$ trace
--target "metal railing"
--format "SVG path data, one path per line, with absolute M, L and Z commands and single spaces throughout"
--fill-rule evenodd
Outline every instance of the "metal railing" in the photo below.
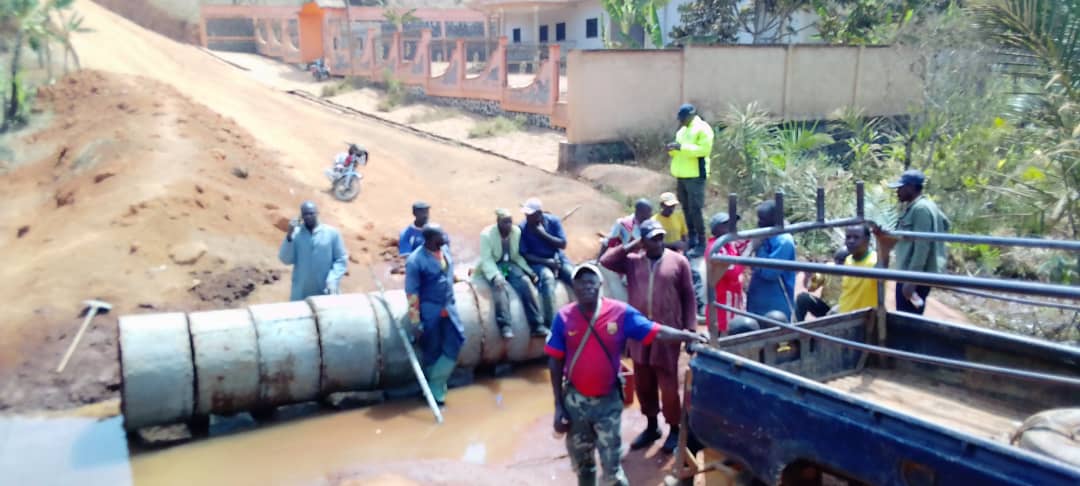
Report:
M 1008 293 L 1075 299 L 1080 299 L 1080 287 L 1013 280 L 875 268 L 865 268 L 718 254 L 721 248 L 730 242 L 872 223 L 865 218 L 864 185 L 860 180 L 856 185 L 856 215 L 851 218 L 825 220 L 825 189 L 818 188 L 816 196 L 817 220 L 785 226 L 782 217 L 778 225 L 739 232 L 737 228 L 737 194 L 729 195 L 729 232 L 717 240 L 706 258 L 711 262 L 851 277 L 877 279 L 879 288 L 878 311 L 880 332 L 884 336 L 883 281 L 887 280 L 939 287 L 1012 302 L 1080 311 L 1080 306 L 1008 297 L 968 289 L 990 290 Z M 948 367 L 1035 381 L 1080 387 L 1080 379 L 1076 378 L 949 359 L 856 342 L 810 330 L 726 305 L 717 301 L 714 287 L 707 287 L 708 303 L 717 309 L 753 318 L 760 322 L 869 353 Z M 1080 242 L 1046 239 L 900 231 L 884 231 L 886 235 L 900 239 L 1027 247 L 1080 252 Z M 775 194 L 776 213 L 783 216 L 784 198 L 782 191 Z M 709 327 L 713 345 L 719 337 L 714 325 Z M 706 265 L 706 281 L 711 283 L 710 268 Z

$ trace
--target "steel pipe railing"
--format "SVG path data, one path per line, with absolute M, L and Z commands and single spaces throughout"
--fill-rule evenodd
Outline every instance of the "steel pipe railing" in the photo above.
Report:
M 1080 388 L 1080 378 L 1070 377 L 969 362 L 898 350 L 852 341 L 801 327 L 752 313 L 714 301 L 713 305 L 723 310 L 755 319 L 759 322 L 772 325 L 787 330 L 862 351 L 879 355 L 946 367 L 1020 379 L 1028 381 L 1061 385 Z

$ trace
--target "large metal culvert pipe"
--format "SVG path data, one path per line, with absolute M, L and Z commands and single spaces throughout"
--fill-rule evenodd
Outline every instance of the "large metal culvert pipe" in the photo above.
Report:
M 125 426 L 131 429 L 147 426 L 188 421 L 192 417 L 194 410 L 194 373 L 191 344 L 187 315 L 183 313 L 169 313 L 122 316 L 118 319 L 120 359 L 122 383 L 121 390 L 122 397 L 121 410 L 124 415 Z
M 393 326 L 407 321 L 407 301 L 403 290 L 389 290 L 384 297 L 376 293 L 310 297 L 307 301 L 254 305 L 244 309 L 191 313 L 150 314 L 120 317 L 122 408 L 127 429 L 186 422 L 198 416 L 267 409 L 280 405 L 316 400 L 337 391 L 359 391 L 407 386 L 415 380 L 402 342 Z M 531 337 L 520 300 L 510 292 L 514 339 L 504 340 L 495 322 L 488 284 L 481 282 L 455 284 L 455 299 L 467 339 L 458 360 L 460 368 L 543 357 L 544 339 Z M 605 270 L 605 296 L 625 299 L 626 291 L 618 276 Z M 570 290 L 560 284 L 556 291 L 556 308 L 570 302 Z
M 307 302 L 298 301 L 272 304 L 254 305 L 249 307 L 256 329 L 259 353 L 259 408 L 269 407 L 311 400 L 319 396 L 322 358 L 315 316 Z
M 252 409 L 259 403 L 259 355 L 255 329 L 248 309 L 233 309 L 188 314 L 188 323 L 194 359 L 196 398 L 195 414 L 200 415 L 236 413 Z

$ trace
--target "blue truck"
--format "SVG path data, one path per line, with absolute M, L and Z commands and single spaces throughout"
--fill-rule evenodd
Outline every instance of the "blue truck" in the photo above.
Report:
M 772 328 L 720 339 L 714 347 L 701 348 L 690 361 L 689 427 L 704 445 L 726 457 L 753 481 L 767 484 L 878 485 L 1080 485 L 1080 468 L 1010 445 L 1010 436 L 1027 417 L 1043 410 L 1080 405 L 1080 391 L 1076 387 L 1016 380 L 979 372 L 869 355 L 865 352 L 781 328 Z M 1080 376 L 1080 350 L 1043 341 L 899 313 L 887 313 L 883 343 L 888 348 L 954 359 L 1022 368 L 1069 376 Z M 876 335 L 876 310 L 869 309 L 808 322 L 800 327 L 857 342 L 871 342 Z
M 988 291 L 1057 298 L 1080 303 L 1080 287 L 1011 280 L 727 256 L 714 252 L 707 256 L 710 264 L 733 264 L 878 279 L 880 293 L 877 307 L 797 324 L 776 321 L 722 305 L 709 288 L 709 305 L 757 319 L 762 329 L 732 336 L 720 336 L 715 327 L 710 330 L 712 345 L 696 347 L 687 378 L 684 421 L 705 450 L 707 467 L 693 461 L 685 468 L 681 447 L 674 472 L 685 484 L 695 471 L 716 466 L 741 484 L 926 486 L 977 485 L 1080 486 L 1080 463 L 1062 458 L 1080 458 L 1080 425 L 1072 423 L 1052 448 L 1021 447 L 1014 444 L 1028 418 L 1048 410 L 1080 410 L 1080 349 L 968 325 L 944 322 L 912 314 L 884 310 L 884 280 L 973 292 Z M 738 232 L 736 226 L 736 195 L 729 197 L 729 231 L 714 247 L 733 241 L 873 223 L 863 217 L 863 184 L 856 183 L 856 216 L 827 222 L 824 217 L 824 189 L 817 190 L 818 220 Z M 1080 255 L 1080 242 L 1073 241 L 901 231 L 889 231 L 893 238 L 1052 249 Z M 1062 307 L 1080 313 L 1080 306 L 1042 299 L 1028 300 L 994 294 L 981 294 L 1017 303 Z M 776 193 L 776 207 L 783 213 L 783 193 Z

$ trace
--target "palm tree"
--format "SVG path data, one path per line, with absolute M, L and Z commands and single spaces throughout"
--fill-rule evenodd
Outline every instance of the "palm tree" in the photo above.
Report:
M 1052 228 L 1063 219 L 1067 218 L 1073 237 L 1080 237 L 1080 96 L 1080 0 L 983 0 L 972 6 L 980 30 L 998 51 L 1002 71 L 1013 77 L 1022 89 L 1013 99 L 1014 115 L 1030 126 L 1043 150 L 1036 151 L 1026 171 L 1035 171 L 1032 178 L 1054 185 L 1043 204 L 1052 208 L 1047 227 Z
M 51 42 L 58 41 L 65 48 L 65 72 L 67 68 L 67 60 L 69 55 L 74 58 L 75 66 L 79 69 L 79 60 L 70 39 L 71 33 L 85 31 L 82 27 L 82 18 L 76 14 L 65 17 L 63 11 L 71 7 L 73 0 L 48 0 L 44 3 L 34 0 L 0 0 L 0 33 L 13 39 L 11 47 L 13 53 L 10 68 L 10 93 L 0 131 L 8 130 L 17 122 L 20 114 L 24 89 L 21 84 L 20 71 L 22 52 L 24 44 L 34 50 L 47 65 L 50 80 L 52 77 Z M 54 12 L 61 21 L 55 22 L 53 16 Z

